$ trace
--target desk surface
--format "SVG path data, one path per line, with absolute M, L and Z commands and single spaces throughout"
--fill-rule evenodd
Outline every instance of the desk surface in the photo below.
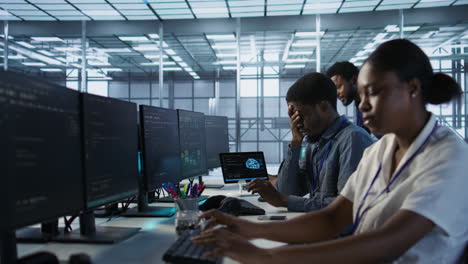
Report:
M 80 253 L 85 253 L 91 256 L 94 263 L 98 264 L 105 263 L 123 263 L 127 264 L 132 263 L 163 263 L 162 258 L 163 254 L 176 239 L 174 224 L 174 217 L 166 218 L 137 218 L 117 217 L 108 222 L 105 218 L 96 219 L 96 226 L 133 227 L 141 228 L 140 232 L 126 240 L 116 244 L 110 245 L 67 243 L 27 244 L 18 244 L 18 253 L 20 257 L 38 251 L 49 251 L 55 253 L 61 261 L 67 261 L 70 255 Z M 265 203 L 257 201 L 258 196 L 249 195 L 240 197 L 246 200 L 265 209 L 268 214 L 276 214 L 287 215 L 289 219 L 302 213 L 288 213 L 286 208 L 277 208 Z M 209 196 L 223 194 L 221 195 L 239 197 L 239 193 L 237 184 L 227 184 L 221 189 L 206 189 L 204 193 Z M 204 176 L 204 181 L 208 184 L 222 184 L 223 182 L 220 169 L 214 171 L 208 176 Z M 258 239 L 251 242 L 261 247 L 271 247 L 282 245 L 281 243 Z M 157 206 L 175 206 L 171 203 L 158 203 Z M 245 216 L 246 219 L 257 221 L 257 216 Z M 237 263 L 227 258 L 226 257 L 223 263 Z M 277 171 L 277 167 L 269 168 L 269 172 L 273 173 Z M 78 228 L 77 221 L 75 221 L 74 228 Z

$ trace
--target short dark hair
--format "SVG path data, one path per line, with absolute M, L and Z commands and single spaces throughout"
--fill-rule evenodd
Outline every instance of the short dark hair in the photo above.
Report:
M 330 67 L 326 72 L 326 75 L 331 78 L 332 77 L 336 75 L 338 75 L 345 79 L 345 80 L 350 82 L 353 77 L 357 77 L 359 73 L 359 69 L 352 63 L 347 61 L 340 61 L 342 62 L 337 62 Z
M 314 72 L 305 75 L 295 82 L 288 90 L 286 97 L 286 102 L 295 102 L 306 105 L 311 105 L 316 104 L 324 100 L 329 102 L 335 111 L 337 108 L 337 98 L 336 87 L 334 83 L 328 77 L 321 73 Z
M 425 53 L 415 44 L 408 40 L 404 39 L 394 39 L 386 42 L 382 44 L 368 57 L 364 63 L 369 63 L 379 72 L 395 72 L 401 81 L 408 81 L 416 78 L 420 80 L 422 87 L 422 94 L 424 103 L 439 104 L 445 103 L 461 95 L 461 89 L 454 79 L 447 75 L 442 73 L 434 73 L 429 59 Z

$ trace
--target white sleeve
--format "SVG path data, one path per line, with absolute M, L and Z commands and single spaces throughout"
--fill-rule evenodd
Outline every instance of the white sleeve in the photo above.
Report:
M 403 202 L 402 209 L 410 210 L 427 218 L 451 236 L 456 236 L 467 231 L 468 205 L 466 202 L 466 196 L 468 185 L 468 178 L 466 174 L 468 170 L 467 160 L 468 156 L 465 146 L 461 147 L 452 145 L 433 152 L 429 155 L 437 155 L 438 157 L 432 159 L 435 161 L 426 163 L 417 173 L 419 174 L 417 184 L 413 185 L 413 190 L 408 195 Z
M 340 195 L 344 197 L 348 200 L 354 203 L 356 191 L 356 183 L 358 169 L 350 176 L 340 194 Z

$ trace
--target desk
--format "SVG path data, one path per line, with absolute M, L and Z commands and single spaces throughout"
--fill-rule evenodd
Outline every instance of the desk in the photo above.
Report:
M 96 219 L 96 226 L 137 227 L 141 228 L 139 233 L 119 243 L 111 245 L 65 243 L 29 244 L 18 244 L 18 253 L 20 257 L 40 250 L 49 251 L 55 253 L 61 261 L 67 261 L 70 255 L 80 253 L 85 253 L 89 255 L 95 264 L 107 263 L 120 264 L 130 264 L 163 263 L 162 258 L 163 254 L 176 239 L 174 224 L 175 217 L 165 218 L 137 218 L 117 217 L 108 222 L 106 218 Z M 246 200 L 265 209 L 268 214 L 287 214 L 289 219 L 303 213 L 288 213 L 286 208 L 277 208 L 265 203 L 257 201 L 258 196 L 250 196 L 241 196 L 241 198 Z M 209 196 L 222 194 L 228 196 L 239 197 L 238 184 L 227 184 L 221 189 L 206 189 L 204 193 Z M 204 181 L 209 184 L 221 184 L 223 182 L 220 170 L 215 170 L 210 176 L 204 177 Z M 281 243 L 259 239 L 251 241 L 258 246 L 263 247 L 272 247 L 282 245 Z M 241 218 L 257 221 L 257 216 L 245 216 Z M 171 203 L 157 203 L 158 206 L 175 206 Z M 226 257 L 223 263 L 237 263 L 227 258 Z M 277 167 L 269 168 L 270 173 L 276 169 Z M 78 228 L 76 220 L 73 228 Z

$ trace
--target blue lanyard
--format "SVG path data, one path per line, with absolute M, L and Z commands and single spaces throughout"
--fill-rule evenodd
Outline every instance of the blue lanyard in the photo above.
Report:
M 327 143 L 325 152 L 322 156 L 321 158 L 319 167 L 317 167 L 316 172 L 316 174 L 312 176 L 311 181 L 312 192 L 316 190 L 319 180 L 320 173 L 327 158 L 329 154 L 331 148 L 331 144 L 335 136 L 348 124 L 348 120 L 344 119 L 345 120 L 342 120 L 338 129 L 335 133 L 329 140 Z
M 368 210 L 372 208 L 374 204 L 380 197 L 382 195 L 386 192 L 388 192 L 391 186 L 397 179 L 401 174 L 404 169 L 409 166 L 410 162 L 417 156 L 423 147 L 428 141 L 438 126 L 437 120 L 435 124 L 428 136 L 421 145 L 415 152 L 401 167 L 387 185 L 374 199 L 367 207 L 362 210 L 365 202 L 373 186 L 381 171 L 382 167 L 382 163 L 380 163 L 379 167 L 359 206 L 354 222 L 353 226 L 352 233 L 355 233 L 363 217 L 367 212 Z

